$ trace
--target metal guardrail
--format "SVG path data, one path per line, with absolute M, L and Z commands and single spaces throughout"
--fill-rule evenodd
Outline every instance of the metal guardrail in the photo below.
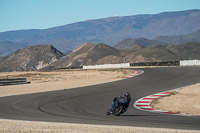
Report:
M 162 61 L 160 62 L 142 62 L 134 63 L 130 63 L 131 66 L 180 66 L 180 61 Z
M 14 79 L 0 79 L 0 86 L 14 85 L 23 84 L 27 84 L 31 83 L 26 81 L 28 80 L 25 78 L 18 78 Z

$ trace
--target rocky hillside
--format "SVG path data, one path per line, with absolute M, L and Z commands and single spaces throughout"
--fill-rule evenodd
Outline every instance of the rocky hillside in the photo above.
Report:
M 184 43 L 186 44 L 178 45 L 169 45 L 165 47 L 176 55 L 175 57 L 174 55 L 174 60 L 185 60 L 200 59 L 200 43 Z
M 70 54 L 51 64 L 45 69 L 49 69 L 63 68 L 70 67 L 79 67 L 83 65 L 107 64 L 114 63 L 136 62 L 143 62 L 162 61 L 174 61 L 179 60 L 196 59 L 200 59 L 200 43 L 190 43 L 178 45 L 165 45 L 155 44 L 148 46 L 132 45 L 129 49 L 121 50 L 116 49 L 104 44 L 99 44 L 85 43 L 81 45 Z
M 193 33 L 181 35 L 175 36 L 159 36 L 153 39 L 154 40 L 156 40 L 164 43 L 173 44 L 180 44 L 192 42 L 200 42 L 200 30 L 197 31 Z
M 183 44 L 193 42 L 200 42 L 200 30 L 197 31 L 193 33 L 181 35 L 175 36 L 159 36 L 151 40 L 150 39 L 142 38 L 135 39 L 131 38 L 125 39 L 121 41 L 114 45 L 115 48 L 122 50 L 126 50 L 133 49 L 130 47 L 133 47 L 135 45 L 146 46 L 153 45 L 157 44 L 156 45 L 160 44 L 158 45 L 166 45 Z
M 47 70 L 63 68 L 73 68 L 80 67 L 84 65 L 106 64 L 125 63 L 145 62 L 166 61 L 171 61 L 193 59 L 200 59 L 200 43 L 189 43 L 178 45 L 165 45 L 155 44 L 148 46 L 142 46 L 138 44 L 135 44 L 129 47 L 128 49 L 120 50 L 104 44 L 84 43 L 78 47 L 69 54 L 65 56 L 51 45 L 42 45 L 27 47 L 21 50 L 19 50 L 12 54 L 8 56 L 2 57 L 0 59 L 0 71 L 20 71 L 41 70 L 39 69 Z
M 62 52 L 71 51 L 80 44 L 86 42 L 103 43 L 108 44 L 111 46 L 124 39 L 131 38 L 136 38 L 143 37 L 149 39 L 155 38 L 157 36 L 171 36 L 191 33 L 197 31 L 200 27 L 200 10 L 187 10 L 189 11 L 167 12 L 156 14 L 151 14 L 139 15 L 127 16 L 113 17 L 91 20 L 84 21 L 48 29 L 40 30 L 23 30 L 4 32 L 0 32 L 0 41 L 10 41 L 25 44 L 29 46 L 35 44 L 52 44 Z
M 144 38 L 132 39 L 134 38 L 130 38 L 123 40 L 114 45 L 115 48 L 122 50 L 129 50 L 130 48 L 130 47 L 138 45 L 141 46 L 147 46 L 155 44 L 159 44 L 162 45 L 165 43 L 155 40 L 151 40 Z
M 200 59 L 200 43 L 186 43 L 188 44 L 174 45 L 153 45 L 145 47 L 142 48 L 142 49 L 134 51 L 131 53 L 129 52 L 124 58 L 125 61 L 123 62 L 145 62 L 162 61 L 172 61 L 181 60 L 196 59 Z
M 56 61 L 65 55 L 63 55 L 63 54 L 54 47 L 51 45 L 37 45 L 35 46 L 30 46 L 25 48 L 21 50 L 19 50 L 10 55 L 0 58 L 0 72 L 3 71 L 25 71 L 38 70 Z
M 90 65 L 99 64 L 98 61 L 108 56 L 120 56 L 120 51 L 107 45 L 103 44 L 95 44 L 91 43 L 87 42 L 89 43 L 84 43 L 79 46 L 79 47 L 72 51 L 72 53 L 51 64 L 46 68 L 49 69 L 61 68 L 72 67 L 79 67 L 85 65 Z M 104 62 L 100 62 L 102 63 L 106 63 L 106 61 Z M 114 63 L 113 60 L 112 62 Z

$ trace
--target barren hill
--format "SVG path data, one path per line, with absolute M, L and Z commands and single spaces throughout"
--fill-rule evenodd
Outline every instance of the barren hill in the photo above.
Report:
M 84 43 L 77 48 L 70 54 L 62 58 L 54 63 L 50 64 L 46 69 L 64 68 L 69 67 L 80 67 L 84 65 L 106 64 L 115 63 L 135 62 L 139 62 L 170 61 L 180 60 L 191 59 L 200 59 L 200 44 L 198 43 L 190 43 L 179 45 L 165 45 L 155 44 L 148 46 L 133 45 L 128 49 L 124 50 L 120 50 L 116 49 L 104 44 L 103 44 Z
M 173 44 L 179 44 L 193 42 L 200 42 L 200 30 L 196 30 L 198 31 L 188 34 L 181 35 L 175 36 L 159 36 L 153 39 L 164 43 Z
M 174 61 L 181 60 L 196 59 L 200 59 L 200 43 L 190 43 L 178 45 L 165 45 L 155 44 L 148 46 L 132 45 L 129 49 L 121 50 L 114 48 L 104 44 L 84 43 L 78 47 L 71 53 L 65 56 L 51 45 L 42 45 L 27 47 L 21 50 L 19 50 L 12 54 L 8 56 L 0 58 L 0 71 L 24 71 L 44 69 L 45 70 L 64 68 L 73 68 L 80 67 L 84 65 L 109 64 L 122 63 L 148 62 L 163 61 Z
M 196 59 L 200 59 L 200 54 L 199 56 L 200 50 L 200 43 L 185 43 L 187 44 L 171 45 L 152 45 L 142 48 L 144 49 L 133 51 L 131 54 L 129 50 L 129 54 L 125 57 L 124 56 L 125 62 L 146 62 L 163 61 L 170 61 L 183 60 Z
M 185 34 L 176 36 L 159 36 L 151 40 L 149 39 L 143 38 L 139 38 L 135 39 L 131 38 L 125 39 L 121 41 L 114 45 L 115 48 L 122 50 L 129 50 L 133 48 L 131 47 L 140 46 L 159 45 L 157 44 L 162 45 L 167 45 L 182 44 L 194 42 L 200 42 L 200 30 L 196 30 L 198 31 L 189 34 Z
M 84 43 L 79 46 L 79 47 L 72 51 L 72 53 L 64 57 L 48 66 L 48 68 L 53 69 L 57 68 L 74 67 L 79 67 L 85 65 L 93 65 L 97 63 L 98 61 L 99 60 L 108 56 L 118 56 L 120 55 L 120 51 L 107 45 L 103 44 L 95 44 L 91 43 L 87 42 L 89 43 Z
M 176 56 L 174 56 L 174 60 L 189 60 L 196 59 L 200 59 L 200 43 L 184 43 L 186 44 L 176 45 L 170 45 L 166 46 L 166 50 L 167 49 L 173 52 Z
M 19 50 L 8 56 L 7 56 L 0 58 L 0 71 L 23 71 L 38 70 L 58 60 L 59 59 L 64 56 L 63 54 L 54 47 L 51 45 L 37 45 L 35 46 L 30 46 L 25 48 L 21 50 Z
M 138 51 L 136 51 L 126 56 L 126 61 L 133 62 L 151 62 L 167 60 L 173 60 L 174 55 L 175 57 L 174 53 L 167 49 L 166 48 L 165 46 L 161 45 L 157 44 L 159 45 L 151 45 L 144 48 Z
M 155 44 L 165 44 L 161 42 L 156 40 L 152 40 L 144 38 L 132 39 L 134 38 L 129 38 L 124 40 L 123 40 L 114 45 L 114 47 L 121 50 L 126 49 L 128 50 L 130 47 L 138 45 L 143 46 L 147 46 Z

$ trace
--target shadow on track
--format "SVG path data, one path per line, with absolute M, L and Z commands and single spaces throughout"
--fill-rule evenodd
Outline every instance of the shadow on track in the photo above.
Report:
M 151 116 L 149 117 L 156 116 L 158 115 L 121 115 L 118 117 L 139 117 L 143 116 L 147 117 Z

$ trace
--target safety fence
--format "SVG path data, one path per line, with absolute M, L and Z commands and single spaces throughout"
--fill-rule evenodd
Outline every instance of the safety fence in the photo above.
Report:
M 130 63 L 130 66 L 179 66 L 180 65 L 180 61 L 164 61 L 160 62 L 142 62 L 134 63 Z

